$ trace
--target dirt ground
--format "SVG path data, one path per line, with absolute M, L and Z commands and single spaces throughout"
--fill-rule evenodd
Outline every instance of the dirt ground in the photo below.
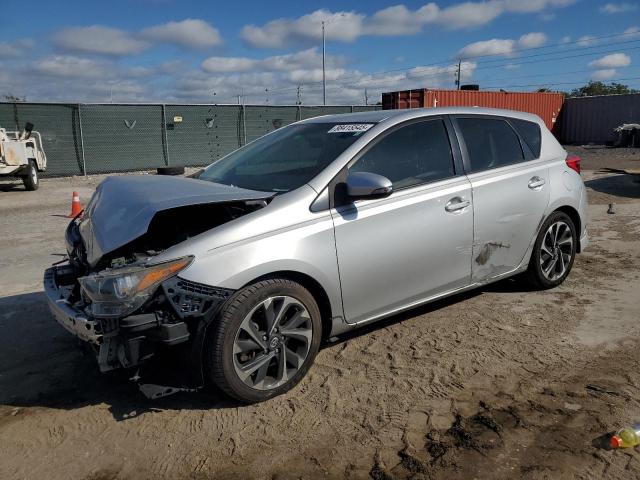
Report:
M 64 252 L 62 236 L 72 190 L 78 190 L 85 203 L 100 178 L 44 180 L 38 192 L 27 192 L 9 182 L 0 182 L 0 225 L 2 248 L 0 264 L 0 478 L 5 479 L 304 479 L 328 478 L 421 479 L 522 478 L 527 479 L 640 478 L 640 451 L 609 451 L 603 447 L 603 435 L 640 418 L 640 177 L 621 173 L 619 169 L 640 167 L 640 150 L 577 148 L 571 150 L 585 157 L 583 177 L 589 188 L 591 246 L 577 258 L 572 274 L 560 288 L 534 293 L 513 279 L 411 311 L 323 347 L 308 377 L 288 394 L 259 405 L 242 406 L 215 394 L 182 394 L 148 402 L 133 385 L 120 377 L 100 375 L 93 358 L 83 353 L 74 339 L 50 319 L 41 289 L 41 272 Z M 616 203 L 614 216 L 606 213 L 608 203 Z

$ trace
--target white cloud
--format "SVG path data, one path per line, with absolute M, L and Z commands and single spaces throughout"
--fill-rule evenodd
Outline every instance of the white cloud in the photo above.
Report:
M 298 76 L 300 71 L 309 70 L 309 71 L 321 68 L 322 62 L 322 56 L 316 47 L 289 54 L 267 57 L 260 60 L 241 57 L 211 57 L 203 61 L 201 66 L 204 71 L 212 73 L 221 73 L 255 71 L 259 70 L 266 71 L 278 71 L 291 72 L 296 71 Z M 327 69 L 341 67 L 346 61 L 342 56 L 326 55 L 326 65 Z
M 627 55 L 623 53 L 614 53 L 602 57 L 589 63 L 589 66 L 594 68 L 605 69 L 623 67 L 629 66 L 631 63 L 631 58 Z
M 596 43 L 597 43 L 597 39 L 594 37 L 590 35 L 586 35 L 579 37 L 577 41 L 577 45 L 580 46 L 584 47 L 592 45 Z
M 368 35 L 388 36 L 393 36 L 414 34 L 420 32 L 424 24 L 432 22 L 436 19 L 439 13 L 439 9 L 437 5 L 433 3 L 429 3 L 420 8 L 415 11 L 411 11 L 405 5 L 396 5 L 378 11 L 370 18 L 365 30 Z
M 469 44 L 459 51 L 459 56 L 462 58 L 469 58 L 486 55 L 511 55 L 515 47 L 516 41 L 511 39 L 489 39 L 491 40 L 480 41 Z
M 518 41 L 518 46 L 522 48 L 535 48 L 541 46 L 545 44 L 547 40 L 547 36 L 543 33 L 539 32 L 533 32 L 528 34 L 522 35 Z
M 198 19 L 186 19 L 178 22 L 173 21 L 143 29 L 140 33 L 140 37 L 155 42 L 170 43 L 178 45 L 185 48 L 203 49 L 219 45 L 223 42 L 218 30 L 205 21 Z
M 98 25 L 83 27 L 73 27 L 62 29 L 54 34 L 52 40 L 54 45 L 65 50 L 112 55 L 127 55 L 140 53 L 149 47 L 148 42 L 139 39 L 119 29 Z
M 279 19 L 269 22 L 262 27 L 251 25 L 244 26 L 240 35 L 246 42 L 255 47 L 264 48 L 277 48 L 287 46 L 292 42 L 317 41 L 322 37 L 321 22 L 325 21 L 327 35 L 333 40 L 347 42 L 353 41 L 362 34 L 365 15 L 352 12 L 332 12 L 322 9 L 295 19 Z
M 590 77 L 593 80 L 600 81 L 604 80 L 608 80 L 615 77 L 617 73 L 615 69 L 600 69 L 602 70 L 597 70 L 592 73 Z
M 411 35 L 421 32 L 426 25 L 437 25 L 449 29 L 458 29 L 475 27 L 487 24 L 501 15 L 508 13 L 516 14 L 547 13 L 549 9 L 563 7 L 576 0 L 488 0 L 475 2 L 471 1 L 456 4 L 441 8 L 434 2 L 427 3 L 415 10 L 401 4 L 382 9 L 370 15 L 353 11 L 341 11 L 335 12 L 325 9 L 321 9 L 297 18 L 282 18 L 271 21 L 262 26 L 247 25 L 242 29 L 241 36 L 250 45 L 259 48 L 277 48 L 288 47 L 295 43 L 304 43 L 317 42 L 321 37 L 321 22 L 325 21 L 327 37 L 332 41 L 351 42 L 361 36 L 390 36 Z
M 300 85 L 303 104 L 320 104 L 322 100 L 322 86 L 321 53 L 316 49 L 309 49 L 291 54 L 267 57 L 262 59 L 246 59 L 255 61 L 251 70 L 239 72 L 209 72 L 204 70 L 197 72 L 187 72 L 177 79 L 166 99 L 171 100 L 172 96 L 178 101 L 212 101 L 214 91 L 216 101 L 222 103 L 235 103 L 237 96 L 244 92 L 246 103 L 264 103 L 267 97 L 270 104 L 295 104 L 297 88 Z M 334 104 L 362 104 L 364 97 L 364 90 L 367 89 L 370 101 L 378 101 L 382 92 L 395 90 L 426 87 L 435 88 L 453 88 L 457 65 L 453 63 L 443 67 L 417 67 L 407 71 L 373 74 L 364 73 L 345 66 L 345 59 L 339 56 L 327 56 L 327 102 Z M 473 76 L 476 66 L 474 62 L 464 61 L 461 66 L 461 77 L 464 82 L 468 82 Z
M 168 43 L 191 49 L 202 49 L 220 45 L 222 41 L 218 30 L 203 20 L 195 19 L 187 19 L 179 22 L 174 21 L 146 28 L 139 32 L 130 33 L 119 29 L 100 25 L 64 28 L 54 33 L 52 40 L 53 45 L 66 51 L 89 53 L 117 56 L 133 55 L 141 53 L 158 43 Z
M 46 57 L 36 62 L 33 67 L 34 71 L 41 75 L 47 75 L 59 77 L 87 77 L 98 78 L 103 77 L 108 70 L 107 65 L 105 62 L 65 55 L 53 55 L 55 56 Z
M 606 13 L 610 14 L 623 13 L 633 11 L 639 7 L 635 4 L 627 3 L 608 3 L 600 7 L 600 11 Z
M 234 72 L 239 72 L 251 70 L 256 66 L 257 62 L 253 59 L 237 57 L 212 57 L 205 59 L 202 63 L 203 70 L 213 73 Z
M 17 56 L 19 55 L 19 51 L 12 43 L 8 42 L 0 42 L 0 57 L 6 57 Z
M 322 56 L 317 47 L 290 54 L 268 57 L 261 61 L 261 65 L 268 70 L 280 70 L 284 71 L 292 69 L 300 69 L 321 67 L 322 61 Z M 326 66 L 330 68 L 344 65 L 346 61 L 343 56 L 328 55 L 326 58 Z
M 0 58 L 7 57 L 15 57 L 19 56 L 29 50 L 33 48 L 35 44 L 32 39 L 27 38 L 23 38 L 10 42 L 5 42 L 7 41 L 0 42 Z
M 640 36 L 640 28 L 636 26 L 633 26 L 628 28 L 623 32 L 625 36 L 625 38 L 634 38 Z
M 519 49 L 535 48 L 546 43 L 547 37 L 544 33 L 538 32 L 534 32 L 520 36 L 519 40 L 507 39 L 493 39 L 471 43 L 460 50 L 458 54 L 462 58 L 470 58 L 487 55 L 496 55 L 511 56 Z
M 443 9 L 437 19 L 438 23 L 450 29 L 457 29 L 484 25 L 492 21 L 504 12 L 504 4 L 496 1 L 490 1 L 486 2 L 466 2 Z

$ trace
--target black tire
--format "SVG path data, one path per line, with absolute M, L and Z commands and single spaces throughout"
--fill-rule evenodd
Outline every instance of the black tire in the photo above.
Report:
M 34 160 L 29 160 L 29 163 L 25 173 L 22 177 L 23 183 L 27 191 L 34 191 L 38 189 L 39 185 L 39 181 L 37 165 Z
M 284 393 L 296 385 L 305 375 L 311 366 L 319 349 L 322 333 L 322 326 L 320 312 L 315 300 L 309 291 L 299 284 L 287 279 L 274 278 L 257 282 L 238 291 L 228 300 L 207 331 L 203 354 L 203 366 L 206 382 L 217 387 L 230 396 L 244 403 L 260 402 Z M 297 301 L 305 308 L 309 318 L 307 322 L 312 328 L 311 340 L 308 344 L 308 352 L 302 364 L 285 383 L 268 389 L 258 389 L 249 387 L 237 373 L 237 356 L 243 354 L 233 353 L 242 325 L 253 311 L 261 306 L 262 302 L 274 297 L 280 298 L 283 296 L 289 297 Z M 282 336 L 283 355 L 287 344 Z M 266 355 L 266 351 L 254 355 Z M 272 359 L 267 362 L 271 365 Z
M 574 262 L 577 250 L 577 237 L 574 223 L 568 215 L 557 210 L 550 215 L 541 227 L 533 249 L 525 277 L 530 285 L 537 289 L 548 289 L 553 288 L 561 284 L 566 278 L 570 272 Z M 553 273 L 559 274 L 555 279 L 553 275 L 546 274 L 543 270 L 543 264 L 550 265 L 554 257 L 550 256 L 546 253 L 550 248 L 547 241 L 544 245 L 545 250 L 543 255 L 543 243 L 551 227 L 557 225 L 564 225 L 568 226 L 568 231 L 563 228 L 563 232 L 567 232 L 567 239 L 570 233 L 571 245 L 566 247 L 566 251 L 561 250 L 558 255 L 558 244 L 555 245 L 554 250 L 557 265 L 559 266 L 558 262 L 563 261 L 564 271 L 560 274 L 557 267 L 553 267 Z M 566 255 L 571 255 L 566 261 Z M 542 260 L 546 258 L 549 260 Z
M 183 166 L 179 166 L 181 167 L 175 166 L 177 167 L 161 167 L 157 168 L 157 174 L 160 175 L 173 175 L 171 176 L 179 175 L 183 175 L 185 172 L 185 167 Z

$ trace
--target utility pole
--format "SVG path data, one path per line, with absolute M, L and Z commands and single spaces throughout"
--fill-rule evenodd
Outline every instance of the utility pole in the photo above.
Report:
M 365 102 L 365 106 L 369 105 L 368 104 L 368 93 L 366 88 L 365 87 L 364 94 Z
M 268 106 L 269 102 L 269 92 L 268 88 L 265 88 L 266 99 L 266 103 Z
M 323 94 L 323 105 L 326 105 L 326 86 L 325 65 L 326 44 L 325 41 L 325 21 L 322 21 L 322 72 Z
M 460 90 L 461 68 L 461 59 L 459 59 L 457 69 L 457 76 L 456 80 L 457 90 Z
M 301 105 L 301 86 L 302 85 L 298 84 L 297 89 L 297 96 L 296 105 Z

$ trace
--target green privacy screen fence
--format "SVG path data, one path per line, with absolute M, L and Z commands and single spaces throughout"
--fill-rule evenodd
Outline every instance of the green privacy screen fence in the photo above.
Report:
M 53 176 L 76 175 L 151 169 L 164 166 L 199 166 L 206 165 L 245 144 L 280 127 L 296 121 L 321 115 L 376 110 L 380 106 L 265 106 L 251 105 L 95 104 L 0 103 L 0 126 L 8 130 L 21 130 L 28 121 L 41 133 L 48 164 L 46 175 Z

